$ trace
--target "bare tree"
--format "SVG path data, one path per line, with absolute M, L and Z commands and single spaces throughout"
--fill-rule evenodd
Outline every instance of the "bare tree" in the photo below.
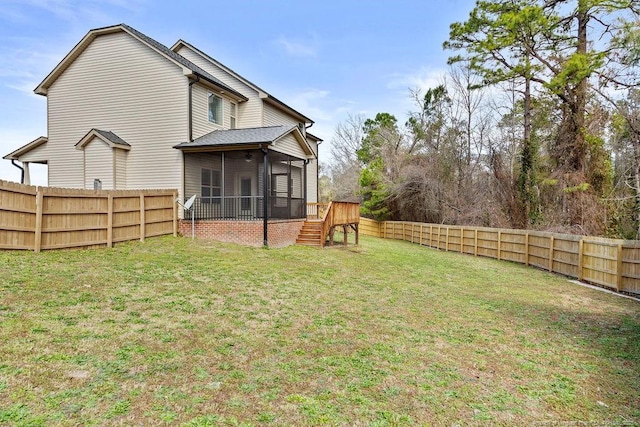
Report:
M 360 200 L 358 180 L 362 168 L 362 164 L 358 159 L 357 152 L 361 147 L 364 134 L 363 128 L 364 128 L 365 117 L 361 115 L 349 115 L 346 120 L 338 124 L 331 140 L 331 147 L 330 151 L 331 157 L 330 171 L 332 192 L 331 193 L 333 198 L 337 200 Z

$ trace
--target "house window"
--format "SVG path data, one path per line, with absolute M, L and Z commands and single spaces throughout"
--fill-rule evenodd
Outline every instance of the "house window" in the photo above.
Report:
M 234 102 L 230 103 L 230 127 L 231 129 L 235 129 L 236 127 L 236 118 L 237 106 Z
M 222 120 L 223 116 L 223 102 L 222 98 L 214 94 L 210 93 L 208 95 L 208 117 L 209 121 L 216 124 L 221 125 L 223 124 Z
M 220 204 L 221 200 L 221 172 L 222 171 L 202 168 L 201 171 L 201 195 L 202 203 L 209 203 Z

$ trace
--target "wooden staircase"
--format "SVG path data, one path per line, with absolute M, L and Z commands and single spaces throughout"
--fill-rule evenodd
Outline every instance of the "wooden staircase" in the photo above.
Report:
M 334 241 L 334 231 L 337 226 L 342 226 L 343 230 L 343 244 L 347 246 L 347 235 L 349 227 L 355 231 L 355 244 L 357 245 L 359 241 L 359 233 L 358 229 L 360 217 L 360 205 L 356 202 L 340 202 L 332 201 L 328 205 L 321 218 L 317 219 L 307 219 L 304 223 L 296 241 L 296 244 L 319 247 L 324 247 L 328 240 L 328 245 L 333 245 Z M 320 212 L 316 212 L 315 216 L 319 217 Z
M 322 246 L 322 239 L 323 219 L 318 219 L 316 220 L 306 220 L 296 240 L 296 244 L 302 245 L 320 247 Z

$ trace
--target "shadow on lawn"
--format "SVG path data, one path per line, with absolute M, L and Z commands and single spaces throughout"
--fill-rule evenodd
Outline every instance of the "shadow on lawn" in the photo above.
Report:
M 525 302 L 502 299 L 497 295 L 493 297 L 481 296 L 476 301 L 493 307 L 526 326 L 534 328 L 540 332 L 538 339 L 566 342 L 602 359 L 608 360 L 631 376 L 637 379 L 634 385 L 636 398 L 640 404 L 640 302 L 619 298 L 621 306 L 618 311 L 616 302 L 603 295 L 596 295 L 591 298 L 586 298 L 580 294 L 566 292 L 557 295 L 553 300 L 546 303 L 542 301 Z

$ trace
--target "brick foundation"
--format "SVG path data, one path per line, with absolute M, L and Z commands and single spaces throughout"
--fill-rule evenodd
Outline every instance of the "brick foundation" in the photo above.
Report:
M 251 246 L 259 247 L 263 245 L 263 221 L 216 221 L 200 220 L 195 222 L 195 237 L 203 239 L 210 239 L 224 242 L 235 243 Z M 294 244 L 304 223 L 304 219 L 296 219 L 292 220 L 270 220 L 268 223 L 268 246 L 276 248 Z M 191 220 L 179 220 L 179 230 L 182 235 L 186 237 L 191 237 Z

